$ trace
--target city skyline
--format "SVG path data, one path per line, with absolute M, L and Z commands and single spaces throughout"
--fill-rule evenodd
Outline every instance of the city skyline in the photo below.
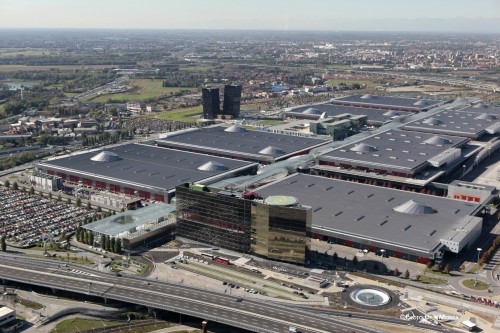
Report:
M 484 33 L 500 33 L 500 2 L 493 0 L 478 0 L 471 6 L 470 2 L 463 0 L 434 2 L 430 0 L 422 0 L 416 5 L 394 0 L 387 0 L 376 2 L 365 0 L 347 3 L 342 1 L 316 1 L 313 6 L 302 1 L 280 1 L 268 2 L 257 0 L 249 2 L 221 0 L 215 1 L 188 0 L 181 2 L 167 2 L 156 0 L 148 0 L 146 4 L 131 0 L 99 2 L 95 0 L 68 3 L 60 0 L 47 0 L 42 2 L 33 0 L 0 0 L 0 28 L 51 28 L 74 29 L 202 29 L 233 30 L 282 30 L 374 31 L 457 32 Z

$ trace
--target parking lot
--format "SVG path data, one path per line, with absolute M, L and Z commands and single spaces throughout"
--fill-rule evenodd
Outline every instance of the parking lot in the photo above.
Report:
M 75 230 L 80 222 L 83 224 L 87 218 L 93 218 L 96 213 L 83 207 L 76 207 L 66 203 L 53 201 L 36 195 L 31 195 L 27 193 L 1 187 L 0 190 L 0 235 L 5 235 L 8 242 L 12 245 L 23 247 L 33 245 L 42 241 L 44 237 L 56 237 L 60 235 L 64 232 L 68 233 Z

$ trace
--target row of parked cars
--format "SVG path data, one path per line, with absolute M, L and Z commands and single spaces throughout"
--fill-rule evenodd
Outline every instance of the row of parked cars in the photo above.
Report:
M 86 219 L 93 218 L 96 213 L 85 208 L 81 207 L 76 207 L 66 203 L 54 201 L 31 194 L 1 187 L 0 190 L 0 235 L 5 235 L 8 241 L 19 246 L 29 246 L 41 242 L 44 238 L 51 237 L 56 237 L 65 232 L 67 233 L 76 230 L 79 223 L 84 223 Z

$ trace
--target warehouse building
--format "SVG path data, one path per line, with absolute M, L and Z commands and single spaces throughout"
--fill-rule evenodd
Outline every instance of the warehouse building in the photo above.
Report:
M 312 237 L 344 245 L 375 252 L 384 250 L 387 255 L 425 263 L 431 260 L 439 260 L 445 252 L 459 253 L 463 249 L 471 246 L 480 235 L 482 226 L 482 218 L 476 217 L 482 207 L 479 203 L 467 202 L 416 193 L 354 183 L 302 174 L 296 174 L 254 190 L 260 196 L 265 197 L 285 193 L 294 197 L 300 202 L 312 207 Z
M 260 131 L 248 130 L 243 127 L 237 125 L 233 125 L 229 127 L 219 126 L 192 129 L 170 133 L 165 137 L 156 141 L 158 146 L 236 159 L 261 163 L 262 164 L 269 164 L 295 156 L 307 154 L 312 149 L 326 144 L 331 141 L 323 139 L 285 135 Z
M 432 100 L 426 99 L 405 98 L 399 97 L 384 96 L 365 94 L 367 95 L 352 95 L 331 100 L 332 104 L 338 105 L 386 110 L 400 111 L 416 113 L 423 112 L 439 106 L 444 105 L 447 101 Z
M 320 175 L 345 179 L 352 178 L 362 182 L 389 187 L 396 187 L 404 189 L 400 184 L 411 184 L 419 186 L 423 186 L 445 174 L 448 168 L 455 167 L 464 159 L 463 152 L 470 139 L 463 137 L 438 135 L 400 130 L 396 129 L 377 134 L 357 142 L 339 148 L 320 156 L 317 165 L 311 169 L 315 174 Z
M 226 178 L 256 173 L 258 164 L 218 157 L 163 148 L 141 144 L 126 144 L 99 150 L 89 151 L 40 162 L 36 166 L 37 171 L 48 175 L 61 177 L 65 182 L 128 197 L 136 197 L 146 200 L 169 203 L 175 193 L 175 188 L 180 182 L 193 181 L 204 183 L 216 182 Z
M 486 134 L 497 134 L 500 129 L 500 116 L 493 113 L 485 113 L 465 111 L 461 111 L 445 110 L 428 117 L 414 121 L 404 125 L 401 129 L 430 133 L 467 137 L 475 140 Z
M 343 115 L 360 116 L 367 116 L 367 125 L 378 127 L 395 120 L 404 118 L 413 114 L 413 112 L 388 110 L 362 107 L 354 107 L 335 104 L 331 102 L 317 104 L 306 106 L 302 106 L 286 109 L 284 115 L 289 118 L 300 119 L 317 120 L 321 118 L 329 118 L 342 117 Z

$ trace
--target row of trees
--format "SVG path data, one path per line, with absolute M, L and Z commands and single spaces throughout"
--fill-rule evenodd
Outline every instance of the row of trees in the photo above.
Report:
M 121 251 L 121 239 L 119 238 L 111 237 L 107 235 L 102 235 L 101 238 L 101 247 L 102 249 L 107 251 L 112 252 L 119 254 Z
M 76 231 L 76 237 L 79 242 L 89 245 L 93 245 L 94 241 L 94 236 L 92 232 L 90 230 L 86 230 L 79 226 Z
M 3 252 L 5 252 L 7 248 L 6 239 L 5 235 L 4 237 L 3 235 L 0 239 L 0 250 Z

